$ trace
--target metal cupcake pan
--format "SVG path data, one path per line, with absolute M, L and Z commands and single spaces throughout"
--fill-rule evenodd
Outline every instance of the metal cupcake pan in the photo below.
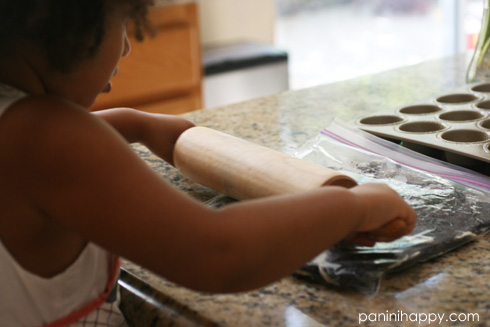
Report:
M 447 161 L 455 164 L 468 167 L 490 163 L 490 83 L 481 83 L 477 84 L 469 84 L 444 94 L 360 118 L 354 122 L 361 129 L 376 135 L 396 141 L 401 141 L 404 146 L 434 157 L 443 158 Z

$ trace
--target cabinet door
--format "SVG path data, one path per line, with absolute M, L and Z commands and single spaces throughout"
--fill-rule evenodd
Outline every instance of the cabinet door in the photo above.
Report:
M 143 42 L 138 42 L 128 30 L 132 48 L 130 55 L 120 61 L 118 74 L 112 79 L 113 87 L 110 93 L 100 95 L 92 109 L 97 110 L 115 107 L 131 107 L 145 111 L 177 114 L 202 108 L 202 70 L 199 28 L 197 17 L 197 6 L 194 2 L 178 5 L 155 7 L 149 12 L 149 17 L 156 31 L 156 35 L 152 37 L 147 36 Z

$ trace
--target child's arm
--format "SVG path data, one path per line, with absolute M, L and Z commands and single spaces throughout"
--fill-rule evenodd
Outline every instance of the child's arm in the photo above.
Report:
M 103 119 L 119 132 L 126 140 L 129 143 L 139 142 L 145 145 L 154 153 L 173 165 L 173 148 L 177 139 L 182 132 L 195 125 L 191 122 L 178 116 L 161 114 L 149 113 L 128 108 L 114 108 L 112 109 L 102 110 L 93 112 L 93 114 Z
M 416 219 L 414 211 L 391 189 L 383 185 L 362 185 L 349 190 L 338 187 L 327 187 L 306 193 L 245 201 L 216 210 L 207 207 L 168 184 L 135 154 L 120 135 L 97 119 L 78 108 L 66 108 L 66 104 L 53 101 L 40 104 L 38 100 L 35 110 L 27 111 L 20 124 L 10 123 L 11 141 L 22 129 L 25 141 L 11 146 L 17 155 L 8 155 L 10 170 L 4 179 L 12 193 L 21 192 L 34 208 L 61 230 L 65 230 L 98 244 L 184 286 L 199 290 L 217 292 L 243 291 L 262 286 L 289 274 L 321 252 L 351 234 L 373 230 L 395 219 L 404 219 L 412 229 Z M 22 107 L 11 112 L 22 116 Z

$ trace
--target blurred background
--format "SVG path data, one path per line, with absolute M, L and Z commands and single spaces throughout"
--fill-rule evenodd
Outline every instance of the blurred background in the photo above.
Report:
M 289 53 L 289 88 L 298 89 L 341 80 L 398 67 L 474 49 L 480 27 L 483 8 L 483 0 L 276 0 L 276 15 L 274 44 Z
M 152 10 L 152 21 L 160 30 L 159 36 L 142 44 L 133 43 L 132 55 L 124 60 L 125 66 L 114 80 L 119 84 L 111 94 L 100 96 L 95 109 L 125 105 L 148 111 L 179 113 L 202 108 L 216 107 L 291 90 L 296 90 L 353 78 L 460 53 L 467 53 L 469 59 L 477 43 L 485 0 L 156 0 L 157 7 Z

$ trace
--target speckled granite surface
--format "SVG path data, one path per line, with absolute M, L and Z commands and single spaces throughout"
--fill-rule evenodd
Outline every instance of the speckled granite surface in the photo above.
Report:
M 128 289 L 138 290 L 139 298 L 133 294 L 125 297 L 128 310 L 138 326 L 282 326 L 286 327 L 317 326 L 428 326 L 428 321 L 418 322 L 413 314 L 435 313 L 444 316 L 441 322 L 432 322 L 430 326 L 490 326 L 490 234 L 446 255 L 396 274 L 386 276 L 378 293 L 373 296 L 340 292 L 322 286 L 310 284 L 288 277 L 260 290 L 234 295 L 211 295 L 190 291 L 163 279 L 125 260 L 122 267 L 130 273 L 123 274 L 121 284 Z M 306 141 L 316 135 L 336 117 L 345 121 L 368 114 L 444 93 L 464 84 L 464 75 L 468 59 L 465 54 L 337 83 L 298 91 L 293 91 L 229 106 L 190 113 L 184 115 L 197 124 L 217 129 L 287 153 L 292 153 Z M 135 150 L 159 173 L 177 187 L 202 201 L 211 200 L 217 196 L 215 192 L 185 179 L 174 169 L 152 155 L 143 146 L 135 146 Z M 406 313 L 404 321 L 375 321 L 359 322 L 367 314 Z M 478 314 L 467 318 L 474 321 L 447 321 L 451 313 Z

